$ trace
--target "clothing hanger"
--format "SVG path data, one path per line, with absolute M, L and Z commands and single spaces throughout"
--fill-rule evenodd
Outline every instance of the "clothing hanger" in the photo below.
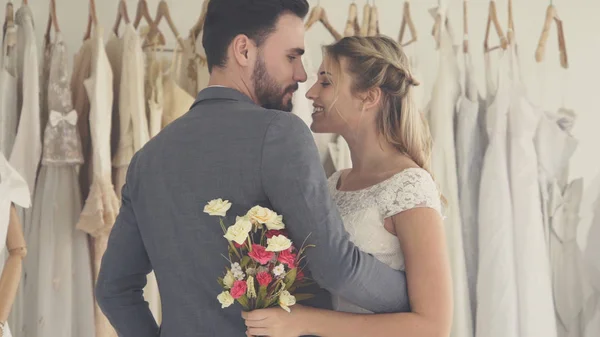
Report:
M 207 10 L 208 5 L 210 0 L 204 0 L 200 16 L 198 20 L 190 30 L 190 36 L 193 36 L 195 41 L 203 29 L 204 23 L 206 18 Z
M 352 1 L 349 8 L 349 13 L 344 32 L 344 36 L 353 36 L 357 34 L 360 30 L 360 26 L 358 22 L 358 8 L 355 1 Z
M 50 6 L 47 26 L 46 31 L 44 37 L 46 41 L 46 45 L 49 45 L 50 41 L 50 37 L 51 29 L 53 26 L 55 33 L 59 33 L 60 29 L 58 23 L 56 12 L 56 1 L 54 0 L 50 0 Z
M 182 49 L 184 46 L 183 42 L 175 25 L 170 15 L 170 11 L 167 3 L 165 0 L 161 0 L 158 5 L 157 12 L 154 22 L 150 25 L 150 29 L 146 38 L 146 46 L 154 45 L 153 40 L 159 35 L 159 44 L 165 46 L 164 37 L 160 40 L 161 33 L 158 27 L 162 19 L 165 18 L 169 27 L 177 40 Z
M 149 12 L 148 7 L 146 0 L 139 0 L 137 6 L 136 15 L 134 19 L 134 25 L 135 29 L 137 29 L 140 23 L 142 18 L 145 19 L 148 25 L 151 26 L 154 21 L 151 17 Z
M 416 28 L 412 19 L 410 8 L 410 1 L 406 0 L 404 3 L 403 13 L 402 18 L 400 31 L 398 41 L 403 48 L 417 41 L 417 33 Z M 407 26 L 408 26 L 411 39 L 405 43 L 403 43 L 404 35 Z
M 120 0 L 119 3 L 116 20 L 113 29 L 114 34 L 118 36 L 118 31 L 120 24 L 122 20 L 127 24 L 131 23 L 130 22 L 129 16 L 127 11 L 127 7 L 125 1 L 126 0 Z
M 8 1 L 6 6 L 5 13 L 5 19 L 3 27 L 3 37 L 5 38 L 7 37 L 6 32 L 8 28 L 12 28 L 15 27 L 14 18 L 14 9 L 12 1 Z M 7 41 L 6 42 L 9 47 L 12 47 L 17 43 L 15 34 L 10 34 Z
M 546 16 L 542 32 L 535 54 L 535 58 L 538 63 L 544 60 L 545 52 L 545 48 L 547 40 L 549 35 L 551 23 L 554 22 L 556 25 L 558 36 L 558 42 L 560 55 L 560 59 L 561 67 L 565 69 L 569 68 L 568 60 L 566 43 L 564 35 L 563 24 L 562 20 L 560 19 L 554 6 L 551 1 L 550 5 L 548 7 L 546 12 Z
M 97 18 L 95 6 L 95 0 L 89 0 L 89 9 L 88 24 L 86 32 L 84 36 L 84 41 L 89 39 L 91 36 L 92 26 L 97 24 Z
M 371 7 L 371 11 L 369 21 L 369 25 L 368 36 L 374 36 L 379 35 L 380 31 L 379 27 L 378 12 L 377 6 L 375 5 L 375 1 L 373 0 L 373 3 Z
M 506 49 L 508 44 L 508 42 L 503 32 L 497 16 L 497 10 L 495 0 L 490 0 L 490 2 L 488 14 L 488 18 L 486 26 L 486 30 L 484 44 L 484 51 L 489 52 L 495 49 L 499 48 Z M 491 25 L 493 23 L 495 29 L 500 41 L 500 46 L 495 46 L 497 47 L 490 48 L 488 44 Z
M 513 11 L 512 0 L 508 0 L 508 24 L 507 35 L 508 45 L 512 45 L 515 40 L 515 36 L 513 15 Z
M 330 23 L 327 17 L 325 10 L 318 4 L 317 6 L 313 8 L 305 25 L 306 30 L 310 29 L 316 22 L 321 22 L 330 33 L 335 39 L 337 41 L 341 40 L 342 36 L 336 31 Z

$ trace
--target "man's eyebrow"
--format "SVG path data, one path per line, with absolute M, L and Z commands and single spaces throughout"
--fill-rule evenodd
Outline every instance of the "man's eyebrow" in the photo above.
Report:
M 299 55 L 303 55 L 305 52 L 306 51 L 302 48 L 293 48 L 289 50 L 290 53 L 294 53 Z

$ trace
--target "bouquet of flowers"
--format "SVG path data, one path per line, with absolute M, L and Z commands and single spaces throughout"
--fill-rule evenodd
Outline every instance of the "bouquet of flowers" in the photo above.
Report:
M 310 298 L 314 295 L 294 293 L 296 290 L 311 284 L 299 267 L 304 252 L 310 245 L 296 248 L 286 234 L 282 216 L 267 208 L 259 206 L 255 206 L 248 211 L 246 215 L 237 218 L 233 225 L 226 227 L 224 223 L 224 218 L 231 205 L 229 201 L 221 199 L 210 200 L 203 210 L 211 216 L 218 216 L 224 235 L 228 242 L 228 259 L 230 266 L 225 268 L 225 273 L 223 277 L 218 278 L 218 283 L 224 288 L 217 298 L 223 308 L 229 307 L 236 301 L 246 310 L 262 309 L 279 305 L 283 309 L 290 312 L 290 307 L 298 301 Z

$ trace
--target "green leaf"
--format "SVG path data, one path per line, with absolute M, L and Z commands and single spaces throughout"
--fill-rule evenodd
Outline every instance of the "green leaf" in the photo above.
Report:
M 285 287 L 285 289 L 288 289 L 293 285 L 297 275 L 297 270 L 298 269 L 294 268 L 287 273 L 284 279 Z
M 244 268 L 248 266 L 247 265 L 251 262 L 251 258 L 248 256 L 244 256 L 241 261 L 240 266 Z
M 217 281 L 221 286 L 222 287 L 224 288 L 225 286 L 223 281 L 223 277 L 219 277 L 217 280 Z
M 249 302 L 247 296 L 245 295 L 242 296 L 237 299 L 237 300 L 242 306 L 245 310 L 250 310 L 249 306 Z
M 314 294 L 300 293 L 298 294 L 294 294 L 294 296 L 296 299 L 296 301 L 301 301 L 309 299 L 315 297 L 315 295 Z

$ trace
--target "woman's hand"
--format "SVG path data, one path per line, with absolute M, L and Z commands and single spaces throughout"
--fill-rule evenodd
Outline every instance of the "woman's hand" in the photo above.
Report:
M 255 310 L 250 312 L 242 312 L 242 316 L 245 320 L 247 328 L 247 336 L 290 337 L 296 337 L 304 335 L 306 326 L 303 313 L 308 309 L 298 304 L 291 306 L 291 313 L 289 313 L 279 307 Z

